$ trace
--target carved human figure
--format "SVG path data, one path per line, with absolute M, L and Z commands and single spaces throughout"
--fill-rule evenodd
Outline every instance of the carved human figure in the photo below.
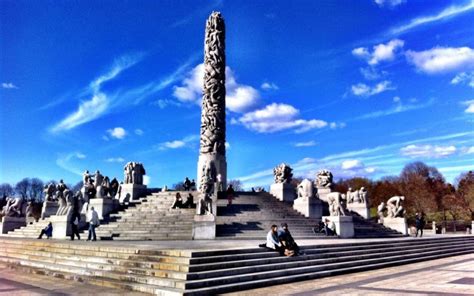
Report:
M 83 174 L 83 184 L 87 184 L 89 183 L 90 175 L 88 170 L 86 170 Z
M 57 189 L 55 185 L 56 184 L 50 183 L 47 186 L 46 184 L 44 189 L 45 195 L 45 200 L 48 201 L 54 201 L 55 199 L 54 195 L 57 190 Z
M 59 205 L 58 209 L 56 213 L 56 215 L 61 216 L 65 214 L 62 214 L 66 211 L 67 205 L 66 199 L 63 193 L 64 192 L 62 192 L 58 190 L 56 193 L 56 197 L 58 201 L 58 205 Z
M 377 208 L 377 212 L 379 219 L 379 223 L 383 223 L 384 215 L 384 211 L 386 210 L 385 203 L 383 202 L 381 202 Z
M 201 177 L 200 187 L 199 189 L 200 193 L 199 195 L 200 199 L 197 205 L 196 213 L 199 215 L 207 214 L 208 215 L 212 214 L 212 197 L 214 194 L 215 189 L 215 184 L 217 180 L 216 169 L 213 161 L 209 161 L 202 167 L 203 171 Z
M 73 209 L 74 203 L 74 197 L 72 192 L 68 189 L 66 189 L 61 195 L 59 201 L 59 207 L 57 212 L 56 215 L 61 216 L 67 215 L 71 214 Z
M 34 208 L 33 207 L 34 205 L 32 201 L 28 201 L 27 204 L 25 212 L 25 217 L 30 218 L 28 217 L 33 217 Z
M 338 192 L 331 192 L 326 195 L 327 200 L 329 205 L 329 208 L 330 216 L 345 216 L 347 215 L 347 211 L 345 205 L 345 201 L 346 197 L 345 195 Z
M 100 172 L 99 170 L 96 170 L 94 179 L 95 181 L 95 187 L 101 186 L 103 181 L 104 177 Z
M 68 189 L 67 185 L 64 182 L 62 178 L 56 186 L 56 189 L 62 192 L 63 192 L 67 189 Z
M 132 178 L 132 170 L 133 172 L 132 162 L 128 162 L 124 167 L 124 184 L 131 184 L 133 183 Z
M 316 176 L 316 187 L 321 188 L 331 188 L 333 183 L 333 176 L 331 172 L 329 170 L 323 169 L 318 172 Z
M 290 183 L 292 179 L 293 175 L 292 173 L 292 169 L 288 164 L 282 163 L 281 164 L 277 166 L 273 169 L 274 179 L 275 183 Z
M 116 194 L 118 193 L 119 183 L 117 179 L 115 178 L 114 177 L 110 183 L 110 188 L 109 193 L 112 198 L 115 198 Z
M 354 193 L 351 187 L 349 187 L 347 192 L 346 195 L 347 199 L 347 203 L 351 203 L 355 202 L 353 200 L 354 195 L 352 194 Z
M 404 217 L 405 212 L 406 212 L 402 205 L 402 203 L 405 199 L 405 197 L 403 196 L 392 196 L 387 202 L 387 217 L 391 218 L 400 217 Z
M 304 179 L 297 187 L 297 191 L 298 199 L 309 200 L 309 199 L 314 197 L 313 183 L 309 180 L 308 179 Z
M 367 202 L 367 189 L 366 191 L 365 187 L 361 187 L 358 192 L 358 196 L 360 201 L 360 203 L 362 203 L 366 204 Z

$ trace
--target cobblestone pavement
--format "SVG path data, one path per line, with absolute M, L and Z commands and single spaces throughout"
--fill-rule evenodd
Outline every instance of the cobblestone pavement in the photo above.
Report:
M 250 295 L 254 296 L 281 295 L 294 295 L 298 296 L 317 295 L 422 295 L 474 295 L 474 254 L 465 255 L 388 268 L 371 271 L 343 275 L 270 287 L 225 294 L 226 295 Z M 145 294 L 89 285 L 84 283 L 53 278 L 42 275 L 24 274 L 9 269 L 4 266 L 0 265 L 0 295 L 102 295 L 128 295 L 137 296 Z
M 474 254 L 465 255 L 388 268 L 371 271 L 343 275 L 282 285 L 225 294 L 226 295 L 250 295 L 254 296 L 281 295 L 293 295 L 297 296 L 320 295 L 401 295 L 474 295 Z

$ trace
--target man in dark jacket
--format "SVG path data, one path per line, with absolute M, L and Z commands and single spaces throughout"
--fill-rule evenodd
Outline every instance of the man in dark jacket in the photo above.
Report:
M 278 237 L 283 247 L 287 250 L 294 252 L 294 255 L 299 255 L 299 247 L 296 243 L 291 234 L 288 228 L 288 224 L 286 223 L 281 223 L 281 228 L 278 233 Z
M 421 211 L 421 213 L 416 213 L 415 223 L 416 225 L 416 233 L 415 237 L 418 237 L 418 233 L 420 232 L 420 238 L 422 237 L 423 233 L 423 229 L 425 225 L 425 222 L 424 215 Z

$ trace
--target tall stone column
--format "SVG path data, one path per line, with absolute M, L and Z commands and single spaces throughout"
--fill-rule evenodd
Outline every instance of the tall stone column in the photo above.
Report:
M 226 96 L 225 79 L 225 27 L 224 20 L 219 12 L 213 12 L 208 19 L 206 25 L 204 52 L 204 78 L 201 121 L 200 138 L 200 152 L 197 170 L 197 181 L 199 189 L 204 174 L 207 168 L 215 167 L 216 175 L 221 174 L 222 188 L 226 189 L 227 171 L 225 144 L 226 140 L 225 134 L 226 132 L 226 108 L 225 100 Z

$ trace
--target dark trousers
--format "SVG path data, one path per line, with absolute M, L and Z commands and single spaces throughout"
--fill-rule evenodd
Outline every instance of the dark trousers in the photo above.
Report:
M 420 232 L 420 237 L 422 237 L 423 233 L 423 228 L 418 228 L 416 229 L 416 233 L 415 237 L 418 237 L 418 233 Z
M 41 239 L 42 239 L 43 235 L 45 235 L 45 233 L 48 239 L 51 237 L 48 235 L 47 235 L 44 229 L 42 229 L 40 234 L 38 238 Z
M 328 236 L 334 236 L 335 234 L 336 233 L 332 230 L 326 225 L 325 224 L 324 231 L 327 237 Z
M 94 225 L 91 223 L 89 223 L 88 236 L 88 240 L 91 240 L 91 236 L 93 241 L 96 241 L 96 233 L 95 231 L 96 225 Z
M 78 225 L 77 225 L 73 223 L 71 225 L 72 230 L 71 239 L 72 240 L 74 240 L 74 237 L 77 236 L 77 239 L 80 240 L 79 230 L 78 229 Z

